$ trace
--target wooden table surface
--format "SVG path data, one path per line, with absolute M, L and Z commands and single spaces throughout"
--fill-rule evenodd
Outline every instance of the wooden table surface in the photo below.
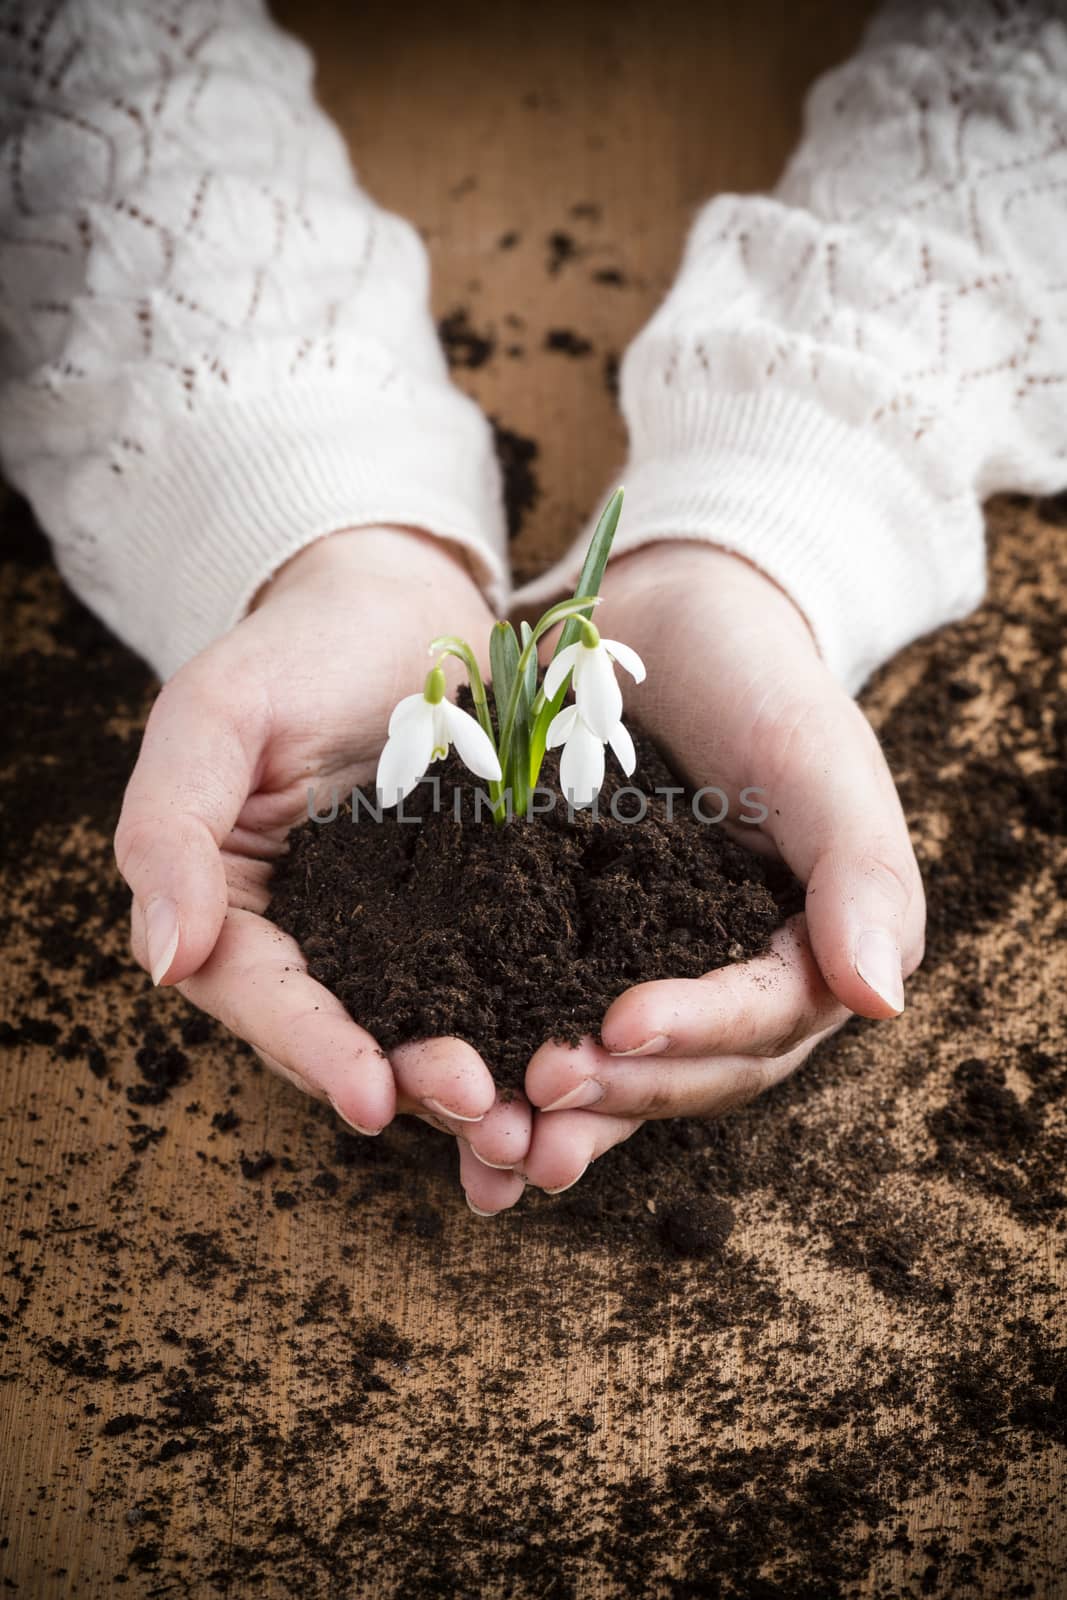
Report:
M 898 1025 L 848 1028 L 799 1078 L 714 1133 L 620 1149 L 635 1208 L 628 1238 L 613 1200 L 530 1197 L 508 1217 L 484 1223 L 464 1207 L 447 1147 L 429 1130 L 399 1124 L 374 1143 L 352 1138 L 217 1031 L 191 1029 L 183 1000 L 154 992 L 125 956 L 123 902 L 107 839 L 151 689 L 147 675 L 68 599 L 19 507 L 8 503 L 2 575 L 12 736 L 4 755 L 0 1130 L 6 1202 L 0 1446 L 0 1576 L 20 1595 L 603 1596 L 1065 1595 L 1063 1198 L 1055 1178 L 1064 1153 L 1067 850 L 1054 771 L 1067 743 L 1062 660 L 1067 533 L 1057 507 L 1003 502 L 991 512 L 992 598 L 980 616 L 910 650 L 877 682 L 866 703 L 886 738 L 932 883 L 933 951 Z M 517 506 L 516 567 L 530 573 L 573 536 L 623 458 L 612 390 L 614 363 L 669 284 L 693 210 L 712 191 L 768 186 L 798 133 L 804 88 L 855 41 L 863 12 L 845 0 L 707 5 L 350 6 L 300 3 L 281 11 L 320 55 L 320 89 L 375 197 L 421 226 L 458 380 L 505 429 Z M 678 1186 L 729 1205 L 733 1229 L 719 1254 L 696 1259 L 662 1233 L 661 1159 Z M 575 355 L 545 348 L 550 330 L 573 332 Z

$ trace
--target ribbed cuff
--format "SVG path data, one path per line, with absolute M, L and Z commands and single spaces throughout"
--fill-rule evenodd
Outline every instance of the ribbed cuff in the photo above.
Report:
M 654 435 L 670 444 L 657 458 L 633 461 L 623 477 L 625 499 L 613 556 L 660 540 L 703 540 L 747 558 L 787 592 L 807 618 L 827 666 L 854 693 L 873 670 L 915 637 L 969 611 L 981 598 L 985 579 L 980 509 L 973 498 L 937 499 L 870 429 L 845 424 L 808 401 L 778 394 L 723 396 L 708 402 L 703 395 L 681 396 L 655 418 Z M 538 606 L 575 583 L 591 528 L 566 557 L 515 595 L 517 606 Z
M 150 450 L 116 479 L 99 463 L 108 516 L 109 580 L 105 591 L 86 598 L 165 678 L 241 618 L 261 585 L 293 554 L 318 538 L 345 528 L 383 524 L 416 527 L 462 547 L 474 578 L 497 613 L 505 607 L 508 588 L 499 475 L 488 428 L 474 404 L 443 387 L 402 406 L 373 405 L 364 390 L 296 388 L 269 398 L 199 412 L 184 423 L 170 420 Z

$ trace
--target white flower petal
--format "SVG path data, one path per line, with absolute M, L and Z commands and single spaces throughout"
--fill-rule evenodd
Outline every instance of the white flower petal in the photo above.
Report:
M 443 700 L 435 703 L 432 708 L 433 718 L 433 741 L 432 760 L 442 759 L 447 756 L 451 741 L 451 731 L 448 716 L 449 703 Z
M 632 737 L 624 724 L 620 720 L 613 731 L 609 741 L 610 746 L 626 776 L 631 776 L 636 768 L 636 753 Z
M 643 681 L 646 675 L 646 671 L 643 661 L 636 651 L 622 642 L 604 638 L 601 642 L 610 655 L 632 676 L 635 682 L 639 683 Z
M 411 717 L 416 714 L 429 715 L 431 709 L 422 692 L 402 698 L 395 707 L 391 715 L 388 726 L 388 735 L 393 735 Z
M 564 748 L 560 768 L 560 784 L 564 795 L 574 808 L 581 808 L 592 804 L 603 783 L 605 763 L 603 742 L 579 718 Z
M 567 647 L 558 653 L 550 663 L 545 675 L 543 687 L 546 699 L 552 700 L 558 692 L 566 676 L 574 667 L 581 646 L 580 642 Z
M 449 733 L 459 755 L 469 769 L 476 775 L 487 780 L 500 781 L 502 777 L 501 767 L 492 742 L 476 719 L 450 702 L 442 702 Z
M 604 743 L 608 740 L 622 713 L 622 696 L 611 659 L 601 644 L 594 648 L 581 645 L 582 655 L 575 668 L 575 698 L 582 718 L 590 730 Z
M 388 739 L 380 757 L 376 779 L 379 804 L 387 808 L 396 805 L 414 789 L 430 764 L 433 748 L 433 715 L 404 718 L 398 731 Z M 429 714 L 432 709 L 427 704 L 426 710 Z
M 571 734 L 578 717 L 578 710 L 576 705 L 572 703 L 564 708 L 553 718 L 548 727 L 546 737 L 546 748 L 551 749 L 566 742 Z

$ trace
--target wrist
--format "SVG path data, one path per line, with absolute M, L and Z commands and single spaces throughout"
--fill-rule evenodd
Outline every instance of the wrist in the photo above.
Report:
M 621 552 L 609 564 L 602 587 L 606 605 L 614 612 L 632 614 L 635 622 L 642 616 L 656 619 L 654 626 L 662 626 L 665 606 L 687 609 L 695 601 L 706 614 L 709 606 L 727 622 L 740 615 L 762 614 L 768 627 L 783 631 L 812 654 L 818 654 L 814 634 L 803 612 L 784 589 L 752 562 L 736 553 L 704 541 L 668 538 L 643 545 L 634 550 Z
M 287 560 L 259 590 L 249 610 L 259 610 L 303 588 L 337 584 L 349 577 L 366 583 L 403 586 L 413 598 L 420 592 L 450 593 L 466 607 L 485 600 L 470 572 L 462 549 L 419 529 L 382 525 L 343 529 L 314 541 Z

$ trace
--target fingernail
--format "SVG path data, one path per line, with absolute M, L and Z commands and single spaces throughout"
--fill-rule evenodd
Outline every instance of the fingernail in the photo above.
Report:
M 896 942 L 890 934 L 882 929 L 870 929 L 861 934 L 855 947 L 855 967 L 860 977 L 898 1014 L 904 1010 L 905 1002 L 900 954 Z
M 500 1164 L 490 1162 L 471 1146 L 470 1146 L 472 1153 L 481 1165 L 494 1170 L 510 1172 L 514 1171 L 514 1164 Z
M 475 1116 L 465 1115 L 446 1107 L 439 1102 L 431 1098 L 425 1098 L 422 1102 L 426 1108 L 441 1116 L 467 1123 L 478 1123 L 484 1120 L 485 1113 Z
M 146 909 L 144 915 L 146 940 L 150 972 L 153 984 L 159 985 L 173 962 L 179 942 L 180 932 L 177 906 L 171 898 L 161 896 L 153 900 Z
M 588 1161 L 574 1179 L 567 1183 L 556 1188 L 549 1188 L 544 1190 L 545 1193 L 551 1195 L 557 1195 L 567 1190 L 577 1184 L 588 1169 L 588 1165 L 592 1164 Z
M 591 1106 L 604 1098 L 606 1090 L 596 1079 L 590 1078 L 583 1081 L 570 1091 L 548 1105 L 541 1108 L 543 1113 Z
M 382 1129 L 365 1127 L 348 1118 L 336 1103 L 330 1098 L 331 1106 L 338 1118 L 348 1126 L 364 1136 L 375 1137 L 381 1133 Z
M 638 1046 L 626 1051 L 611 1051 L 611 1055 L 618 1058 L 646 1056 L 662 1053 L 670 1047 L 671 1040 L 667 1035 L 657 1034 Z
M 470 1210 L 476 1215 L 480 1217 L 493 1217 L 499 1214 L 497 1212 L 485 1210 L 475 1205 L 467 1195 L 467 1203 Z

